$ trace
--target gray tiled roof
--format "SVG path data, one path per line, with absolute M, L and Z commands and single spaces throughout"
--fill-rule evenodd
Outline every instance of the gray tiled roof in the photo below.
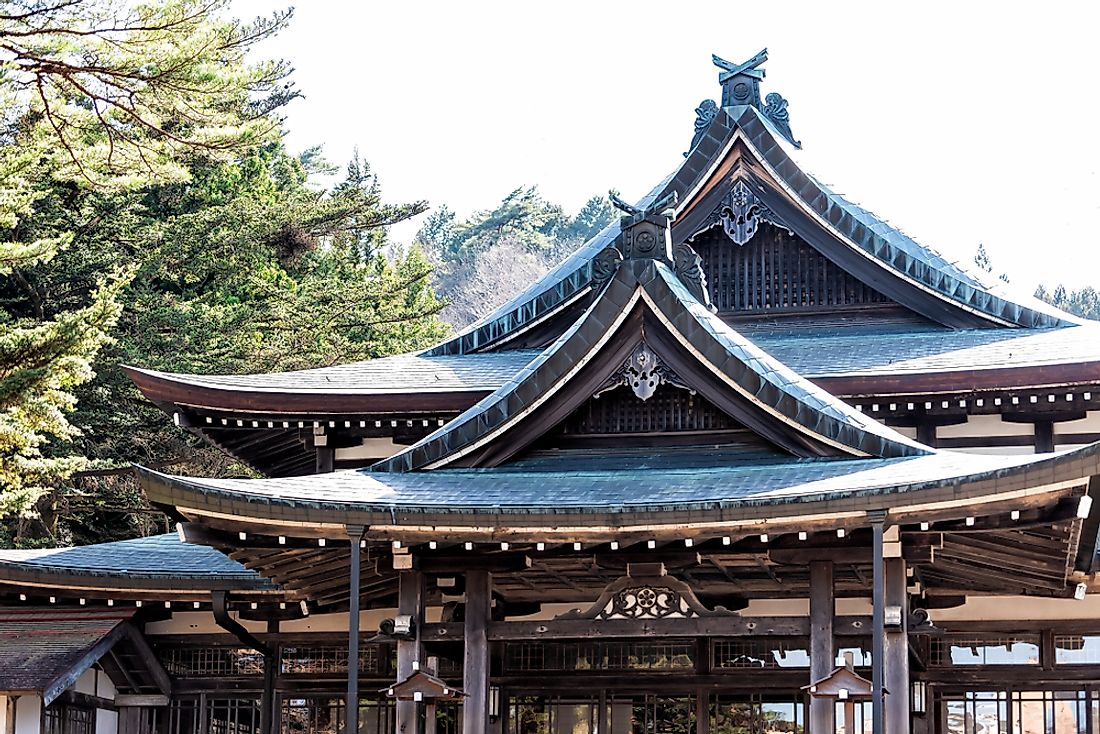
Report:
M 105 611 L 44 609 L 0 609 L 0 692 L 16 692 L 33 691 L 43 693 L 65 675 L 78 674 L 92 665 L 96 660 L 83 660 L 90 650 L 132 616 L 133 612 L 118 610 Z
M 148 373 L 198 386 L 220 389 L 283 393 L 343 393 L 366 394 L 413 390 L 417 392 L 493 390 L 521 369 L 538 354 L 538 350 L 518 350 L 506 352 L 477 354 L 426 356 L 420 352 L 362 361 L 336 366 L 297 371 L 235 375 L 187 375 L 144 370 Z
M 894 332 L 880 338 L 873 333 L 836 331 L 832 333 L 784 334 L 773 337 L 759 332 L 753 338 L 759 346 L 796 371 L 813 378 L 846 375 L 865 375 L 931 373 L 976 368 L 991 369 L 1058 364 L 1100 362 L 1100 324 L 1090 322 L 1077 327 L 1038 329 L 1016 329 L 930 330 L 910 332 Z
M 18 568 L 101 576 L 114 576 L 126 578 L 143 578 L 162 577 L 169 578 L 217 576 L 222 579 L 232 578 L 265 583 L 261 577 L 214 548 L 184 543 L 174 533 L 79 547 L 24 550 L 0 550 L 0 579 L 4 578 L 4 569 Z
M 907 374 L 970 369 L 980 364 L 985 369 L 1100 362 L 1100 324 L 1089 322 L 1077 327 L 1037 329 L 1006 328 L 953 330 L 936 327 L 902 329 L 893 324 L 883 327 L 788 330 L 769 324 L 738 325 L 737 329 L 753 340 L 760 348 L 805 377 L 816 378 L 844 375 Z M 500 387 L 541 353 L 537 350 L 516 350 L 459 355 L 409 354 L 311 370 L 250 375 L 179 375 L 152 373 L 197 385 L 237 390 L 303 393 L 379 394 L 400 392 L 463 391 L 491 391 Z
M 950 484 L 966 485 L 970 480 L 1083 457 L 1096 458 L 1098 444 L 1073 452 L 1052 456 L 985 456 L 942 451 L 922 456 L 881 459 L 795 459 L 761 460 L 734 465 L 673 469 L 654 468 L 554 471 L 518 471 L 503 467 L 492 469 L 447 469 L 428 472 L 386 473 L 355 470 L 305 477 L 248 480 L 174 477 L 139 468 L 148 492 L 159 498 L 168 486 L 212 498 L 236 497 L 245 500 L 253 511 L 263 515 L 265 506 L 274 505 L 388 513 L 394 510 L 456 515 L 489 512 L 539 515 L 632 512 L 818 501 L 840 496 L 901 493 Z M 172 497 L 184 507 L 191 506 L 178 493 Z

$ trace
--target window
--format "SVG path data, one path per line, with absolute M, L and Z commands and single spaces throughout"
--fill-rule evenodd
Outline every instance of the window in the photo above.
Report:
M 1039 665 L 1039 635 L 1019 635 L 999 637 L 955 637 L 949 636 L 933 639 L 932 650 L 932 663 L 938 666 L 1000 665 Z
M 348 669 L 347 646 L 295 646 L 283 648 L 281 654 L 281 672 L 285 674 L 346 674 Z M 359 652 L 359 668 L 360 672 L 375 673 L 382 672 L 383 652 L 377 644 L 361 645 Z
M 694 666 L 694 642 L 670 641 L 637 643 L 631 642 L 583 642 L 559 643 L 521 642 L 509 643 L 505 649 L 505 668 L 510 672 L 613 670 L 691 670 Z
M 716 640 L 713 644 L 713 655 L 714 667 L 718 669 L 767 669 L 790 668 L 810 668 L 809 650 L 805 639 L 798 638 L 776 639 L 743 638 L 735 640 Z
M 715 697 L 711 707 L 711 734 L 804 734 L 806 724 L 806 705 L 800 700 L 783 700 L 765 701 L 758 697 L 737 697 L 720 695 Z
M 980 734 L 1010 732 L 1014 734 L 1087 734 L 1089 713 L 1095 710 L 1095 699 L 1090 707 L 1089 694 L 1085 691 L 988 691 L 974 692 L 944 697 L 943 730 L 946 734 Z
M 345 698 L 332 696 L 314 696 L 310 697 L 283 697 L 280 734 L 342 734 L 345 729 L 346 717 Z M 388 700 L 359 699 L 359 734 L 392 734 L 395 728 L 394 703 Z
M 248 676 L 254 675 L 263 676 L 263 655 L 251 648 L 211 646 L 213 647 L 194 647 L 164 648 L 159 651 L 159 657 L 166 670 L 170 675 L 182 677 Z
M 87 708 L 54 702 L 43 711 L 43 734 L 95 734 L 95 709 Z
M 1056 665 L 1069 665 L 1100 664 L 1100 635 L 1054 635 L 1055 661 Z

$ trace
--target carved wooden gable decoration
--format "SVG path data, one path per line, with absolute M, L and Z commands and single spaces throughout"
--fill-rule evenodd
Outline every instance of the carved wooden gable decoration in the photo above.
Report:
M 662 563 L 628 564 L 627 575 L 607 586 L 597 601 L 587 611 L 576 610 L 560 615 L 558 619 L 627 620 L 650 620 L 723 616 L 738 616 L 736 612 L 731 612 L 722 607 L 710 610 L 701 603 L 689 585 L 668 575 Z

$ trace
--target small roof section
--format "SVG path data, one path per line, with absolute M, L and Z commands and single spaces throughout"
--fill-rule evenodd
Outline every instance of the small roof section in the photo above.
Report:
M 81 674 L 102 660 L 104 669 L 118 689 L 134 693 L 170 693 L 171 685 L 168 676 L 139 632 L 129 621 L 134 611 L 110 610 L 9 609 L 0 609 L 0 695 L 38 694 L 42 696 L 44 705 L 48 705 L 77 681 Z
M 277 586 L 214 548 L 184 543 L 173 533 L 141 538 L 77 547 L 22 550 L 0 550 L 0 582 L 104 590 L 132 590 L 146 592 L 155 590 L 200 591 L 206 595 L 211 590 L 229 590 L 278 592 Z

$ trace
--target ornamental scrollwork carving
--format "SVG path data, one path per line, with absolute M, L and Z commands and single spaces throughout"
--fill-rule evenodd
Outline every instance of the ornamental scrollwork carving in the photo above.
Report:
M 695 149 L 705 134 L 708 127 L 718 115 L 719 108 L 716 102 L 710 98 L 702 101 L 695 110 L 696 118 L 694 125 L 694 134 L 689 147 L 688 151 L 683 154 L 685 158 Z
M 673 257 L 675 273 L 683 284 L 700 303 L 713 310 L 702 263 L 702 259 L 692 247 L 686 243 L 679 243 L 674 248 Z
M 699 601 L 691 587 L 679 580 L 665 575 L 653 575 L 633 576 L 628 575 L 607 586 L 597 601 L 587 610 L 576 609 L 559 616 L 558 619 L 616 620 L 693 618 L 717 616 L 738 616 L 736 612 L 731 612 L 721 606 L 711 611 Z
M 622 254 L 613 246 L 608 246 L 601 251 L 593 258 L 592 265 L 592 277 L 595 282 L 599 284 L 610 280 L 614 275 L 619 266 L 623 260 Z
M 738 180 L 734 185 L 723 206 L 718 210 L 718 217 L 726 235 L 737 244 L 744 246 L 757 232 L 761 221 L 764 207 L 743 180 Z
M 616 372 L 592 395 L 597 398 L 605 393 L 621 386 L 629 387 L 640 400 L 645 401 L 652 397 L 660 385 L 666 384 L 686 389 L 694 393 L 687 385 L 683 384 L 674 372 L 666 366 L 658 356 L 643 340 Z
M 603 610 L 597 614 L 596 619 L 652 619 L 697 617 L 698 615 L 678 592 L 665 586 L 640 586 L 628 588 L 618 592 L 608 601 Z
M 762 109 L 764 115 L 789 142 L 797 148 L 801 150 L 801 142 L 794 139 L 790 126 L 790 117 L 788 109 L 788 101 L 776 92 L 771 92 L 765 96 L 765 103 Z
M 708 219 L 706 223 L 688 239 L 692 240 L 715 226 L 721 226 L 725 234 L 735 243 L 743 247 L 757 232 L 761 223 L 766 222 L 782 228 L 792 234 L 792 230 L 777 217 L 754 193 L 747 183 L 742 179 L 738 179 Z

